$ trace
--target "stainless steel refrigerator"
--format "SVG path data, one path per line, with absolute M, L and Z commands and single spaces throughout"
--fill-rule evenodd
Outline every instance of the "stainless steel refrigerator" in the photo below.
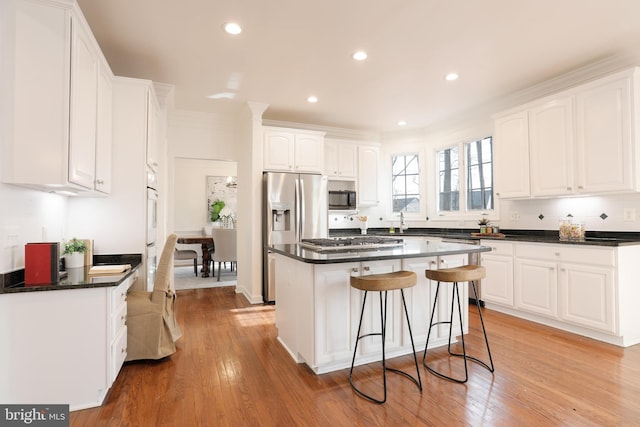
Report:
M 265 172 L 263 178 L 263 296 L 264 302 L 275 302 L 274 261 L 268 246 L 275 244 L 294 244 L 305 238 L 317 238 L 328 237 L 328 202 L 327 177 L 320 175 L 287 173 Z

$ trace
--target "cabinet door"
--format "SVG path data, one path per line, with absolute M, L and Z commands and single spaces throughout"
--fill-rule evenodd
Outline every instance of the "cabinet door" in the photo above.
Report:
M 359 263 L 343 263 L 337 264 L 317 265 L 315 271 L 315 315 L 316 327 L 315 332 L 316 365 L 320 365 L 345 360 L 350 360 L 355 342 L 355 335 L 357 328 L 358 317 L 353 317 L 352 301 L 360 291 L 352 289 L 350 285 L 350 276 L 359 272 Z
M 557 318 L 557 272 L 556 263 L 548 261 L 535 260 L 523 258 L 516 258 L 515 267 L 515 306 L 519 309 L 550 317 Z
M 3 181 L 20 184 L 67 184 L 67 174 L 69 123 L 69 82 L 71 18 L 68 11 L 54 4 L 39 2 L 0 1 L 0 39 L 2 43 L 0 50 L 0 61 L 2 68 L 0 75 L 0 90 L 3 108 L 0 120 L 2 151 L 0 158 Z
M 264 169 L 275 171 L 293 171 L 294 163 L 294 135 L 290 132 L 264 130 Z
M 275 265 L 275 282 L 278 307 L 276 311 L 276 324 L 279 339 L 285 346 L 295 359 L 298 346 L 298 334 L 297 323 L 299 320 L 296 314 L 296 308 L 297 292 L 295 280 L 296 274 L 296 261 L 287 257 L 276 254 L 274 255 Z
M 429 328 L 431 312 L 432 310 L 435 287 L 430 280 L 425 277 L 425 271 L 437 268 L 437 257 L 426 257 L 424 258 L 411 258 L 403 261 L 403 270 L 412 271 L 416 273 L 417 277 L 417 282 L 416 286 L 405 290 L 405 293 L 413 337 L 415 343 L 421 342 L 423 346 L 426 341 Z M 406 325 L 406 320 L 402 312 L 401 314 L 402 322 L 402 343 L 405 347 L 411 344 Z
M 401 347 L 401 322 L 400 318 L 401 296 L 399 291 L 390 291 L 387 295 L 386 351 Z M 380 332 L 382 328 L 380 317 L 380 292 L 368 292 L 363 321 L 363 333 L 374 332 Z M 370 261 L 361 263 L 359 273 L 362 275 L 390 273 L 401 269 L 401 263 L 398 259 L 391 261 Z M 375 336 L 359 341 L 359 355 L 375 354 L 380 355 L 382 350 L 380 336 Z M 357 325 L 364 296 L 364 291 L 356 291 L 352 306 L 355 321 L 353 335 L 355 340 L 357 330 Z M 384 304 L 384 293 L 382 299 Z
M 529 161 L 528 118 L 527 112 L 520 112 L 496 120 L 494 132 L 494 152 L 496 187 L 496 196 L 503 198 L 518 198 L 530 196 Z
M 297 172 L 313 172 L 322 173 L 324 166 L 324 136 L 318 135 L 296 134 L 294 138 L 294 170 Z
M 573 190 L 573 177 L 574 153 L 572 105 L 571 97 L 566 97 L 552 100 L 530 110 L 529 115 L 529 132 L 531 179 L 531 191 L 533 196 L 546 196 L 572 194 Z
M 358 146 L 358 199 L 357 203 L 359 207 L 373 206 L 379 204 L 378 195 L 378 167 L 379 149 L 376 147 Z
M 616 333 L 615 316 L 615 295 L 614 284 L 615 270 L 611 268 L 597 267 L 575 264 L 561 264 L 559 267 L 560 289 L 559 314 L 562 320 L 610 333 Z
M 628 75 L 613 81 L 605 78 L 605 82 L 592 84 L 586 89 L 579 92 L 576 96 L 577 156 L 577 170 L 578 192 L 596 192 L 630 190 L 634 189 L 633 170 L 634 165 L 631 90 L 632 83 Z
M 482 255 L 482 264 L 486 270 L 486 276 L 481 283 L 481 293 L 480 297 L 483 301 L 495 303 L 511 307 L 514 305 L 513 296 L 513 257 L 509 256 L 491 255 Z
M 108 194 L 111 190 L 112 142 L 112 85 L 111 74 L 106 66 L 101 66 L 98 82 L 98 100 L 97 123 L 97 132 L 95 169 L 95 189 L 100 192 Z
M 161 121 L 160 117 L 160 109 L 154 92 L 150 89 L 148 93 L 147 120 L 146 161 L 147 165 L 153 172 L 158 172 L 159 164 L 159 151 L 158 147 L 159 141 L 158 142 L 159 134 L 158 127 Z
M 80 25 L 72 25 L 72 42 L 70 124 L 69 163 L 68 179 L 71 182 L 93 190 L 95 177 L 95 160 L 97 117 L 98 69 L 99 65 L 97 55 L 94 51 L 89 36 Z
M 325 141 L 325 174 L 332 178 L 337 178 L 343 180 L 356 180 L 357 146 L 352 144 L 348 144 L 330 141 Z

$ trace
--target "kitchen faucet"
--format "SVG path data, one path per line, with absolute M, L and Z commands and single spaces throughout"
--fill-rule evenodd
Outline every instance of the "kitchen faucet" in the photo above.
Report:
M 405 222 L 404 218 L 404 214 L 401 210 L 400 215 L 400 233 L 402 234 L 404 230 L 405 229 L 407 228 Z

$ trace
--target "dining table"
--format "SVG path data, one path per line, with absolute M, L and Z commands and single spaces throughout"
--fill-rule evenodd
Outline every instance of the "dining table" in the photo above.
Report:
M 210 276 L 209 271 L 209 267 L 211 260 L 210 248 L 214 248 L 214 241 L 212 236 L 198 235 L 188 235 L 184 236 L 178 236 L 177 243 L 182 244 L 200 244 L 202 249 L 202 263 L 201 276 L 205 278 Z

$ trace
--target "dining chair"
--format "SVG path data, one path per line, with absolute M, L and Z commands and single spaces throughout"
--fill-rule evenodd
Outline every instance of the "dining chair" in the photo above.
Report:
M 214 243 L 214 249 L 211 254 L 212 264 L 212 272 L 216 261 L 218 264 L 217 280 L 220 281 L 221 271 L 221 264 L 223 263 L 230 262 L 232 271 L 237 259 L 237 234 L 235 228 L 212 228 L 212 235 Z
M 180 250 L 176 248 L 175 250 L 174 259 L 177 260 L 186 260 L 193 259 L 194 271 L 194 273 L 197 277 L 197 266 L 198 256 L 196 251 L 187 249 L 185 250 Z
M 127 352 L 126 361 L 148 359 L 158 360 L 172 354 L 176 351 L 175 342 L 181 337 L 182 333 L 175 317 L 175 302 L 176 296 L 174 282 L 173 266 L 175 249 L 177 238 L 176 234 L 171 234 L 167 239 L 158 264 L 153 291 L 130 291 L 127 295 Z

